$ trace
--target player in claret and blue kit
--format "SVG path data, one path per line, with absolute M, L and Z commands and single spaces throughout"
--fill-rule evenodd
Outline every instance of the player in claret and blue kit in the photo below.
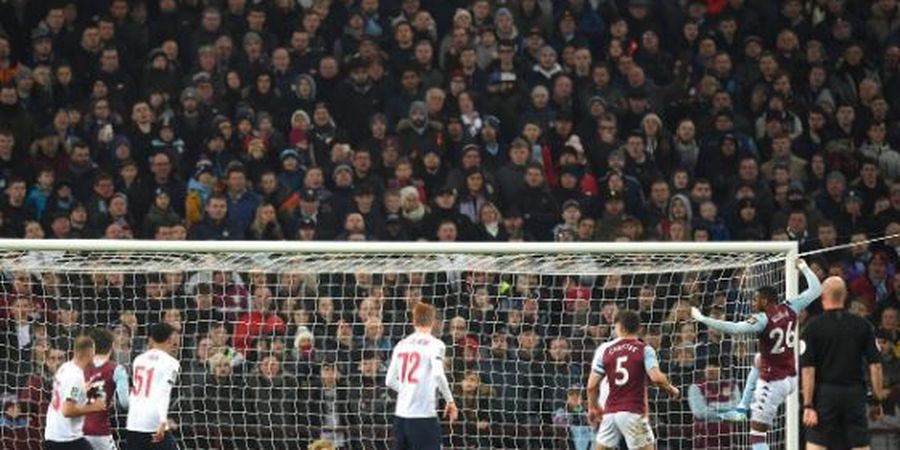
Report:
M 103 399 L 110 409 L 89 414 L 85 417 L 84 430 L 85 438 L 94 450 L 117 450 L 110 423 L 110 411 L 113 407 L 112 399 L 116 398 L 118 405 L 123 409 L 127 409 L 129 381 L 126 369 L 111 358 L 113 337 L 111 332 L 104 328 L 96 328 L 89 333 L 95 344 L 95 355 L 91 364 L 85 369 L 84 373 L 88 391 L 87 395 L 89 399 Z
M 756 313 L 744 322 L 729 322 L 706 317 L 696 308 L 692 308 L 692 317 L 708 327 L 730 335 L 753 335 L 759 337 L 759 354 L 748 378 L 741 403 L 736 411 L 722 415 L 725 420 L 746 419 L 745 411 L 752 395 L 752 402 L 749 407 L 751 424 L 750 439 L 752 450 L 768 450 L 767 433 L 773 423 L 779 407 L 797 387 L 795 348 L 797 339 L 796 330 L 798 315 L 821 294 L 821 285 L 816 275 L 803 260 L 799 259 L 797 264 L 807 283 L 807 289 L 796 298 L 783 303 L 778 303 L 778 290 L 771 286 L 761 287 L 756 291 L 753 302 Z
M 655 438 L 647 416 L 648 410 L 647 379 L 668 393 L 669 397 L 676 398 L 680 395 L 679 390 L 671 384 L 665 374 L 661 372 L 655 350 L 638 338 L 641 323 L 637 313 L 625 310 L 617 315 L 615 323 L 616 339 L 602 344 L 595 353 L 591 366 L 587 389 L 589 404 L 589 418 L 595 425 L 600 419 L 600 425 L 597 437 L 598 450 L 617 449 L 623 437 L 629 450 L 653 450 Z M 600 401 L 600 384 L 608 377 L 609 393 L 603 406 Z

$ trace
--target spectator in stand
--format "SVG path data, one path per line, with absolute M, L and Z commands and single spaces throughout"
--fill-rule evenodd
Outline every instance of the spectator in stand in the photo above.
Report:
M 254 423 L 278 426 L 294 426 L 299 416 L 296 412 L 294 399 L 299 389 L 299 384 L 297 379 L 284 373 L 282 363 L 276 355 L 270 355 L 262 358 L 257 368 L 257 372 L 247 380 L 247 386 L 253 394 L 253 410 L 255 414 Z M 264 439 L 264 442 L 273 443 Z
M 238 351 L 246 354 L 252 340 L 258 336 L 268 336 L 278 333 L 282 333 L 285 329 L 285 324 L 281 317 L 270 310 L 272 306 L 271 290 L 264 286 L 255 286 L 251 296 L 251 306 L 250 311 L 241 316 L 235 325 L 233 339 L 234 348 Z
M 351 423 L 362 428 L 363 434 L 357 445 L 367 448 L 386 450 L 389 444 L 384 440 L 375 438 L 374 432 L 387 424 L 391 413 L 391 397 L 388 389 L 383 382 L 383 361 L 376 353 L 362 353 L 357 370 L 359 376 L 351 378 L 351 390 L 348 395 L 349 409 L 360 413 L 350 416 Z
M 893 285 L 888 278 L 888 274 L 894 269 L 889 266 L 889 260 L 884 254 L 879 252 L 874 254 L 869 260 L 866 266 L 866 272 L 849 284 L 851 294 L 862 297 L 866 302 L 868 314 L 872 314 L 892 295 Z
M 900 404 L 900 359 L 892 342 L 896 342 L 894 338 L 888 333 L 883 330 L 877 330 L 875 336 L 881 356 L 884 380 L 884 389 L 888 392 L 888 396 L 883 405 L 883 411 L 886 416 L 896 416 L 900 415 L 900 411 L 898 411 L 898 404 Z

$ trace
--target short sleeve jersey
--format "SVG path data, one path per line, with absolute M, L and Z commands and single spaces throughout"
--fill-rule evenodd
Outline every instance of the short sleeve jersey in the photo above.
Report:
M 115 386 L 114 375 L 117 365 L 115 361 L 108 359 L 98 366 L 94 363 L 88 366 L 85 372 L 85 379 L 90 393 L 94 393 L 106 399 L 108 407 L 113 409 L 115 394 Z M 85 416 L 84 433 L 89 436 L 107 436 L 112 434 L 110 423 L 109 410 L 89 414 Z
M 436 417 L 437 395 L 436 391 L 437 387 L 435 380 L 437 366 L 441 365 L 442 372 L 445 345 L 442 341 L 430 335 L 416 333 L 405 338 L 396 345 L 392 353 L 388 377 L 399 377 L 399 387 L 395 415 L 402 418 L 425 418 Z
M 760 351 L 761 355 L 760 378 L 767 381 L 774 381 L 796 375 L 795 355 L 797 314 L 788 304 L 780 304 L 769 308 L 765 311 L 766 325 L 760 337 Z
M 167 420 L 167 414 L 172 391 L 176 383 L 180 368 L 180 363 L 166 352 L 156 349 L 151 349 L 138 356 L 133 362 L 132 385 L 129 397 L 129 408 L 126 427 L 129 431 L 151 433 L 156 431 L 160 424 Z
M 630 412 L 638 414 L 646 414 L 646 408 L 648 372 L 652 369 L 658 367 L 658 363 L 655 351 L 652 347 L 637 339 L 629 338 L 619 338 L 603 344 L 597 349 L 592 362 L 592 370 L 607 379 L 609 387 L 609 392 L 605 402 L 604 411 L 609 413 L 618 412 Z
M 64 402 L 73 402 L 79 405 L 87 404 L 87 397 L 85 387 L 84 371 L 73 362 L 69 361 L 63 364 L 54 375 L 52 396 L 46 419 L 45 440 L 55 442 L 69 442 L 83 437 L 84 416 L 69 418 L 63 417 L 62 410 Z

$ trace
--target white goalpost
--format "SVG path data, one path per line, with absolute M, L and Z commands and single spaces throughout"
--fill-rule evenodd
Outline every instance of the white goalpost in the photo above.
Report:
M 23 426 L 0 429 L 0 448 L 39 448 L 55 368 L 67 354 L 74 336 L 87 327 L 106 327 L 114 333 L 113 358 L 127 366 L 146 344 L 146 326 L 162 320 L 181 330 L 182 342 L 178 357 L 183 369 L 170 409 L 181 449 L 297 449 L 324 438 L 345 449 L 389 449 L 394 397 L 383 384 L 390 348 L 410 330 L 408 311 L 419 300 L 436 305 L 441 323 L 434 332 L 448 344 L 447 372 L 460 410 L 460 421 L 443 425 L 444 448 L 539 449 L 592 449 L 593 433 L 586 421 L 584 386 L 593 349 L 609 338 L 616 310 L 627 308 L 640 312 L 646 341 L 658 350 L 661 366 L 686 397 L 673 401 L 653 387 L 649 391 L 650 418 L 661 449 L 717 448 L 749 450 L 748 423 L 722 423 L 715 414 L 735 406 L 757 347 L 756 337 L 729 337 L 707 331 L 690 320 L 690 305 L 730 321 L 747 317 L 755 288 L 779 286 L 785 299 L 798 295 L 797 244 L 793 242 L 681 243 L 588 243 L 274 242 L 51 240 L 0 240 L 0 321 L 9 325 L 0 329 L 0 390 L 5 408 L 15 406 Z M 772 448 L 794 450 L 799 446 L 799 393 L 792 394 L 768 436 Z M 113 428 L 122 432 L 124 412 L 113 413 Z M 688 400 L 690 387 L 703 395 Z

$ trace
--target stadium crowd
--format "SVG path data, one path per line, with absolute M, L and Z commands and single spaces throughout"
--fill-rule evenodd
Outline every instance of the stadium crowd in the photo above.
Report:
M 842 274 L 851 286 L 851 311 L 871 318 L 883 342 L 886 382 L 894 390 L 887 416 L 897 428 L 900 393 L 900 237 L 868 245 L 866 239 L 900 233 L 900 22 L 898 0 L 699 0 L 675 1 L 646 0 L 8 0 L 0 3 L 0 236 L 20 238 L 191 239 L 197 240 L 676 241 L 797 240 L 804 251 L 857 242 L 850 249 L 820 253 L 809 261 L 821 276 Z M 308 281 L 226 274 L 200 283 L 182 275 L 79 274 L 77 283 L 49 273 L 13 273 L 4 278 L 0 364 L 5 392 L 3 429 L 34 426 L 47 406 L 48 380 L 81 325 L 111 325 L 118 331 L 117 359 L 126 364 L 142 346 L 140 327 L 158 319 L 180 324 L 186 341 L 180 408 L 199 415 L 182 421 L 226 426 L 271 425 L 271 436 L 308 426 L 310 439 L 349 420 L 388 420 L 390 401 L 380 381 L 385 354 L 406 328 L 406 303 L 421 296 L 444 307 L 445 336 L 455 350 L 453 374 L 472 441 L 452 443 L 460 447 L 551 446 L 511 424 L 582 426 L 581 368 L 595 342 L 606 338 L 615 307 L 636 307 L 661 326 L 647 336 L 662 345 L 665 364 L 683 368 L 683 386 L 705 379 L 743 379 L 726 368 L 738 352 L 715 334 L 684 325 L 690 303 L 729 316 L 744 312 L 720 307 L 714 278 L 662 293 L 658 279 L 538 280 L 537 274 L 502 280 L 499 275 L 465 275 L 466 283 L 452 283 L 435 273 L 374 278 L 362 273 Z M 728 395 L 708 394 L 707 403 L 673 406 L 661 443 L 673 449 L 691 445 L 691 431 L 727 435 L 707 413 Z M 287 444 L 284 436 L 231 443 L 224 448 Z M 361 442 L 329 431 L 335 442 Z M 514 436 L 519 442 L 491 441 L 498 436 Z

